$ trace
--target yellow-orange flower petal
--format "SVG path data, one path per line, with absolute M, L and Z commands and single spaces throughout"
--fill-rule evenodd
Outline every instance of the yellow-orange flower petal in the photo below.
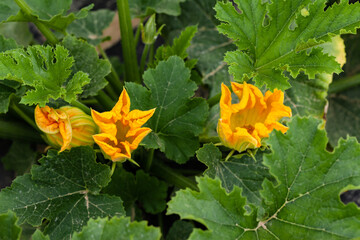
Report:
M 45 133 L 49 143 L 55 147 L 60 147 L 60 152 L 73 147 L 84 145 L 93 145 L 94 142 L 92 138 L 93 134 L 97 133 L 97 127 L 91 117 L 78 108 L 69 106 L 65 106 L 58 109 L 54 109 L 47 106 L 40 108 L 38 105 L 35 109 L 35 121 L 40 130 Z
M 232 103 L 231 92 L 225 84 L 222 84 L 221 89 L 222 93 L 220 101 L 220 117 L 217 129 L 219 136 L 223 145 L 241 152 L 247 149 L 260 147 L 262 138 L 268 137 L 269 135 L 274 129 L 286 132 L 287 127 L 278 122 L 282 117 L 291 117 L 291 109 L 283 104 L 284 98 L 283 92 L 275 89 L 274 93 L 267 91 L 264 96 L 258 88 L 245 82 L 241 84 L 233 82 L 231 84 L 233 91 L 240 101 L 237 103 Z
M 155 109 L 147 110 L 149 111 L 134 110 L 130 111 L 130 99 L 125 89 L 124 89 L 121 94 L 118 101 L 111 111 L 100 113 L 92 109 L 92 116 L 96 124 L 100 127 L 101 133 L 93 136 L 95 142 L 98 144 L 105 156 L 113 161 L 119 161 L 121 162 L 131 158 L 131 154 L 138 146 L 145 136 L 151 132 L 151 128 L 140 128 L 153 116 Z

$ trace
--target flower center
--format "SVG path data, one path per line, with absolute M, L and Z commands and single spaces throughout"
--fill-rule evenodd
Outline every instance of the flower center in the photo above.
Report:
M 127 120 L 122 120 L 124 119 L 116 121 L 116 129 L 117 127 L 116 139 L 118 139 L 118 144 L 127 140 L 127 138 L 126 136 L 128 132 L 130 129 L 130 127 Z

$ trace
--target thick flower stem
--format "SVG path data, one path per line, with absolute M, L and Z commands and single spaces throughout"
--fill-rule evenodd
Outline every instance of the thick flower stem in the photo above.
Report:
M 196 183 L 192 180 L 176 172 L 176 171 L 162 163 L 158 161 L 154 161 L 151 169 L 151 173 L 160 178 L 165 180 L 169 183 L 173 184 L 178 187 L 183 189 L 184 188 L 189 188 L 193 190 L 198 190 Z
M 360 74 L 358 74 L 353 76 L 332 82 L 329 87 L 329 94 L 333 93 L 337 93 L 353 87 L 360 85 Z
M 121 35 L 122 41 L 121 41 L 123 53 L 123 56 L 125 64 L 125 80 L 134 82 L 139 83 L 141 82 L 140 77 L 135 45 L 132 26 L 131 21 L 130 11 L 129 7 L 128 0 L 117 0 L 117 4 Z
M 116 162 L 112 162 L 111 172 L 110 173 L 110 178 L 112 176 L 116 168 L 117 163 Z
M 71 105 L 80 109 L 84 112 L 89 115 L 91 115 L 91 111 L 90 108 L 87 107 L 87 106 L 80 102 L 76 100 L 72 102 L 71 101 Z
M 140 37 L 141 28 L 140 27 L 143 21 L 143 19 L 140 19 L 140 23 L 137 28 L 134 39 L 135 44 L 135 48 L 137 47 Z
M 229 160 L 234 153 L 235 151 L 235 149 L 232 149 L 225 159 L 224 162 L 225 160 L 225 162 Z
M 115 104 L 108 95 L 106 95 L 103 91 L 99 91 L 97 96 L 96 97 L 97 101 L 101 104 L 104 109 L 108 110 L 112 109 L 112 108 Z
M 140 70 L 141 74 L 143 74 L 145 68 L 145 64 L 147 56 L 148 56 L 149 50 L 150 45 L 149 44 L 145 44 L 145 45 L 142 55 L 141 59 Z
M 6 139 L 17 140 L 27 141 L 30 142 L 43 143 L 44 141 L 40 135 L 37 132 L 30 128 L 20 123 L 19 123 L 12 121 L 8 121 L 0 119 L 0 138 Z
M 146 164 L 146 168 L 144 169 L 148 172 L 150 169 L 153 161 L 154 155 L 154 149 L 151 149 L 149 152 L 148 158 Z
M 220 93 L 216 95 L 207 100 L 207 102 L 210 108 L 218 103 L 219 103 L 221 97 L 221 93 Z
M 98 49 L 103 58 L 107 60 L 111 65 L 111 77 L 107 78 L 112 88 L 115 92 L 117 96 L 119 96 L 123 88 L 123 84 L 120 79 L 116 71 L 111 63 L 111 62 L 108 57 L 106 53 L 99 44 L 98 47 Z
M 24 0 L 15 0 L 16 3 L 20 8 L 23 13 L 31 18 L 32 21 L 40 31 L 51 44 L 54 45 L 58 43 L 58 40 L 52 31 L 46 26 L 42 23 L 36 18 L 32 16 L 33 10 L 28 6 Z
M 23 111 L 19 105 L 15 103 L 14 99 L 11 100 L 10 108 L 15 112 L 26 122 L 35 129 L 35 130 L 40 131 L 35 122 L 33 118 L 32 118 L 27 114 Z

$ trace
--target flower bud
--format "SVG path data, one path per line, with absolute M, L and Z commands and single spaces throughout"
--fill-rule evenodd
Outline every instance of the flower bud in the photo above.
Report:
M 155 14 L 153 14 L 148 20 L 144 27 L 141 23 L 141 32 L 142 40 L 144 44 L 153 44 L 157 38 L 161 31 L 164 26 L 164 25 L 161 26 L 157 32 L 156 27 L 156 21 Z
M 60 148 L 60 152 L 70 148 L 85 145 L 93 145 L 94 142 L 92 136 L 98 132 L 98 129 L 92 118 L 81 110 L 75 107 L 67 106 L 62 107 L 58 109 L 54 109 L 47 106 L 40 108 L 38 105 L 35 109 L 35 121 L 40 130 L 44 132 L 50 145 L 57 148 Z

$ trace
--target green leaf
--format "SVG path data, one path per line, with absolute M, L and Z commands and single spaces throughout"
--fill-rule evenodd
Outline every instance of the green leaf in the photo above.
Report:
M 20 87 L 16 84 L 11 84 L 10 81 L 3 81 L 5 82 L 0 82 L 0 113 L 7 113 L 9 107 L 10 101 L 10 96 L 14 93 L 16 93 L 16 88 Z M 0 52 L 3 52 L 8 50 L 15 49 L 19 47 L 16 42 L 12 39 L 6 39 L 4 36 L 0 35 Z
M 106 218 L 93 220 L 92 218 L 89 222 L 87 226 L 83 228 L 82 232 L 74 234 L 72 240 L 111 240 L 115 237 L 119 240 L 126 240 L 130 239 L 143 240 L 151 240 L 160 239 L 161 235 L 160 231 L 158 228 L 151 226 L 147 226 L 147 223 L 145 221 L 137 222 L 136 221 L 130 222 L 130 218 L 120 217 L 122 218 L 114 217 L 109 220 Z
M 169 42 L 181 33 L 187 26 L 191 26 L 197 24 L 199 30 L 195 35 L 191 42 L 190 46 L 187 50 L 190 59 L 198 59 L 197 67 L 203 78 L 203 82 L 211 87 L 210 97 L 220 93 L 221 82 L 230 83 L 230 77 L 226 63 L 224 63 L 223 58 L 224 54 L 228 51 L 235 50 L 233 42 L 218 32 L 216 27 L 219 23 L 217 19 L 214 17 L 215 13 L 213 8 L 217 1 L 215 0 L 209 0 L 205 1 L 201 0 L 187 0 L 185 3 L 181 4 L 182 14 L 178 17 L 173 17 L 161 15 L 158 20 L 162 24 L 166 24 L 166 28 L 163 29 L 167 31 L 165 38 Z
M 341 94 L 334 94 L 329 96 L 329 106 L 327 116 L 326 128 L 328 132 L 329 137 L 329 141 L 333 147 L 337 145 L 339 138 L 349 136 L 347 135 L 354 136 L 360 139 L 360 129 L 359 125 L 360 121 L 360 102 L 359 93 L 360 89 L 358 87 L 339 93 Z
M 264 156 L 264 164 L 270 169 L 270 173 L 276 178 L 277 185 L 265 179 L 262 185 L 261 196 L 263 200 L 261 205 L 246 205 L 246 199 L 241 196 L 241 190 L 236 185 L 229 194 L 222 186 L 219 179 L 212 180 L 207 177 L 198 178 L 200 192 L 182 189 L 169 203 L 169 213 L 177 213 L 183 218 L 199 221 L 207 227 L 209 231 L 195 230 L 189 239 L 313 239 L 352 239 L 360 236 L 360 209 L 354 204 L 344 205 L 339 198 L 340 192 L 358 185 L 360 178 L 359 156 L 360 152 L 360 146 L 354 138 L 339 141 L 339 146 L 331 153 L 326 151 L 327 140 L 325 131 L 317 127 L 322 121 L 312 118 L 302 118 L 295 117 L 289 124 L 289 129 L 285 135 L 277 131 L 272 133 L 267 143 L 271 146 L 272 153 Z
M 78 19 L 86 17 L 88 12 L 93 6 L 93 5 L 83 8 L 79 12 L 75 13 L 69 13 L 67 16 L 66 13 L 70 8 L 72 0 L 65 0 L 61 1 L 51 0 L 24 0 L 31 10 L 31 16 L 26 15 L 22 12 L 17 4 L 12 0 L 3 0 L 0 4 L 0 22 L 7 22 L 18 21 L 22 22 L 26 21 L 31 22 L 36 21 L 40 22 L 46 26 L 57 31 L 64 32 L 68 25 L 76 19 Z
M 95 11 L 91 11 L 86 18 L 76 20 L 68 26 L 67 31 L 68 33 L 73 34 L 78 37 L 84 38 L 91 44 L 96 46 L 103 41 L 103 30 L 109 26 L 114 17 L 115 13 L 116 12 L 105 9 Z
M 49 151 L 47 156 L 39 160 L 42 165 L 34 165 L 30 174 L 26 174 L 15 179 L 10 188 L 3 189 L 0 193 L 0 212 L 4 212 L 10 209 L 16 213 L 19 217 L 19 223 L 27 222 L 34 226 L 40 226 L 45 217 L 49 222 L 44 231 L 44 233 L 55 239 L 62 239 L 69 238 L 73 231 L 79 231 L 87 222 L 91 218 L 111 216 L 120 216 L 125 215 L 121 198 L 106 195 L 98 193 L 110 182 L 110 167 L 95 162 L 95 152 L 89 147 L 79 147 L 59 154 L 55 151 Z
M 0 35 L 0 52 L 4 52 L 8 50 L 19 48 L 19 47 L 15 40 L 6 38 L 2 35 Z
M 264 166 L 262 161 L 263 153 L 259 151 L 255 154 L 256 161 L 247 155 L 237 155 L 231 158 L 227 161 L 222 161 L 222 155 L 219 149 L 212 144 L 207 144 L 197 151 L 197 156 L 198 160 L 204 163 L 208 168 L 205 172 L 206 175 L 212 178 L 219 178 L 227 192 L 231 192 L 234 186 L 237 186 L 243 189 L 242 195 L 247 198 L 248 203 L 260 205 L 261 203 L 261 195 L 260 197 L 261 184 L 265 178 L 273 181 L 275 179 L 270 175 L 268 167 Z
M 10 97 L 14 92 L 15 94 L 16 90 L 12 88 L 2 84 L 1 83 L 0 81 L 0 113 L 7 113 L 9 107 L 10 101 Z
M 90 82 L 90 80 L 87 75 L 82 72 L 77 72 L 72 79 L 68 80 L 71 73 L 71 69 L 74 59 L 69 56 L 69 52 L 63 47 L 58 45 L 54 48 L 47 46 L 36 45 L 27 48 L 27 50 L 21 49 L 15 49 L 0 53 L 0 80 L 6 79 L 15 80 L 34 88 L 27 91 L 25 96 L 22 97 L 21 102 L 22 103 L 30 105 L 38 104 L 43 107 L 51 98 L 55 100 L 59 98 L 62 98 L 69 102 L 76 100 L 76 94 L 80 93 L 82 86 Z M 68 85 L 64 87 L 65 82 L 68 82 Z
M 169 231 L 166 237 L 166 240 L 187 240 L 189 237 L 194 228 L 194 226 L 192 223 L 184 221 L 178 220 L 176 221 L 175 221 L 169 230 Z
M 241 196 L 241 191 L 236 185 L 232 192 L 228 193 L 221 187 L 221 183 L 219 179 L 212 179 L 206 176 L 205 177 L 197 179 L 200 192 L 193 191 L 188 189 L 178 191 L 176 195 L 168 204 L 168 214 L 179 214 L 182 219 L 189 219 L 197 221 L 206 226 L 211 232 L 206 237 L 201 237 L 202 231 L 195 228 L 189 239 L 242 239 L 241 236 L 244 227 L 256 227 L 256 214 L 247 215 L 244 206 L 246 202 L 245 198 Z
M 21 232 L 21 228 L 17 225 L 18 218 L 16 216 L 12 211 L 8 211 L 8 212 L 4 214 L 0 214 L 0 239 L 9 240 L 16 240 L 20 239 Z
M 13 170 L 16 174 L 17 175 L 21 175 L 29 171 L 32 165 L 36 160 L 36 153 L 31 147 L 30 143 L 28 143 L 21 141 L 13 141 L 13 142 L 8 152 L 5 156 L 1 158 L 2 163 L 3 162 L 5 169 L 9 170 Z
M 181 11 L 180 4 L 181 2 L 185 2 L 185 0 L 131 0 L 133 1 L 129 1 L 129 3 L 130 11 L 133 16 L 140 17 L 144 17 L 149 16 L 155 12 L 156 13 L 163 13 L 169 15 L 176 16 L 180 15 Z
M 146 125 L 152 129 L 152 131 L 143 142 L 147 148 L 158 148 L 166 154 L 167 158 L 174 160 L 179 163 L 185 163 L 195 152 L 199 148 L 199 144 L 197 136 L 201 133 L 208 114 L 208 107 L 205 100 L 201 98 L 191 98 L 197 88 L 196 84 L 189 80 L 190 76 L 190 71 L 185 65 L 182 59 L 176 56 L 172 56 L 166 61 L 160 62 L 155 69 L 149 69 L 143 74 L 145 84 L 150 90 L 135 84 L 126 84 L 126 88 L 130 96 L 132 109 L 148 110 L 155 107 L 156 111 Z
M 84 41 L 70 36 L 66 36 L 63 41 L 63 45 L 69 50 L 71 56 L 74 58 L 75 62 L 72 68 L 73 72 L 78 72 L 78 71 L 87 73 L 90 79 L 91 79 L 89 83 L 83 87 L 83 91 L 80 97 L 84 98 L 97 95 L 98 91 L 104 88 L 107 84 L 105 78 L 111 71 L 111 66 L 108 61 L 103 59 L 99 59 L 98 55 L 95 48 L 89 44 Z M 78 82 L 74 81 L 75 85 Z
M 10 22 L 6 23 L 1 23 L 0 26 L 0 34 L 1 34 L 7 38 L 14 39 L 18 45 L 27 46 L 33 41 L 33 36 L 30 31 L 28 23 L 20 22 Z
M 307 0 L 281 1 L 267 2 L 244 0 L 246 1 L 235 0 L 238 10 L 230 3 L 224 3 L 220 2 L 216 5 L 217 17 L 223 23 L 218 26 L 219 32 L 225 34 L 236 42 L 239 50 L 226 53 L 225 60 L 230 66 L 229 70 L 236 80 L 242 82 L 252 77 L 258 87 L 265 85 L 271 89 L 286 89 L 290 87 L 287 77 L 282 74 L 284 70 L 288 71 L 292 77 L 296 77 L 302 70 L 310 79 L 319 73 L 339 73 L 341 70 L 334 58 L 323 53 L 320 49 L 315 47 L 325 41 L 330 41 L 329 35 L 344 33 L 356 33 L 356 29 L 360 27 L 360 4 L 353 4 L 349 5 L 346 0 L 336 4 L 324 11 L 326 0 L 319 0 L 315 1 Z
M 285 95 L 285 104 L 291 107 L 293 115 L 306 116 L 312 115 L 317 117 L 321 119 L 324 115 L 325 107 L 327 103 L 327 93 L 329 89 L 329 85 L 332 81 L 333 77 L 331 74 L 316 74 L 315 79 L 309 79 L 304 73 L 300 73 L 296 78 L 293 78 L 288 74 L 285 76 L 290 78 L 289 79 L 292 88 L 286 90 Z M 345 47 L 344 42 L 338 34 L 337 36 L 333 37 L 331 41 L 320 45 L 319 46 L 323 48 L 323 51 L 331 56 L 336 57 L 337 61 L 343 64 L 345 60 Z
M 183 59 L 184 59 L 188 57 L 188 55 L 186 51 L 190 45 L 193 38 L 197 31 L 197 26 L 187 26 L 184 31 L 182 31 L 179 37 L 174 39 L 172 44 L 171 46 L 167 46 L 163 45 L 158 48 L 156 52 L 154 65 L 156 66 L 160 61 L 166 60 L 171 56 L 178 56 Z
M 290 107 L 293 115 L 306 116 L 312 115 L 321 118 L 323 117 L 326 103 L 327 92 L 330 84 L 332 80 L 332 75 L 326 74 L 317 74 L 314 79 L 310 79 L 304 74 L 302 73 L 295 78 L 295 79 L 289 76 L 289 83 L 293 86 L 285 91 L 285 95 L 284 104 Z
M 32 240 L 50 240 L 50 238 L 47 234 L 46 237 L 38 228 L 32 236 Z
M 120 196 L 124 203 L 125 208 L 128 209 L 133 206 L 133 205 L 137 200 L 147 213 L 156 214 L 161 212 L 166 209 L 166 205 L 167 191 L 168 187 L 166 183 L 157 179 L 156 177 L 153 177 L 141 170 L 137 171 L 135 177 L 132 173 L 128 172 L 122 168 L 118 168 L 114 173 L 112 180 L 108 186 L 104 190 L 105 193 L 112 194 Z

